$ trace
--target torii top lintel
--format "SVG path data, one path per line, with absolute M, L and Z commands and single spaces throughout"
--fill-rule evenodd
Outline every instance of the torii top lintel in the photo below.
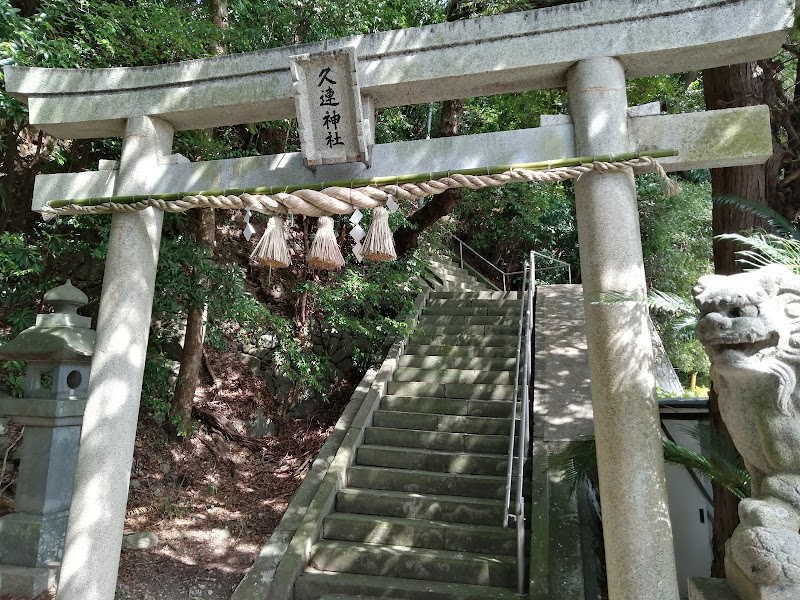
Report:
M 580 3 L 403 30 L 392 31 L 290 47 L 148 67 L 94 69 L 88 70 L 5 67 L 6 90 L 29 104 L 30 122 L 61 138 L 86 138 L 122 135 L 126 118 L 142 114 L 165 119 L 177 130 L 183 130 L 291 118 L 295 112 L 289 56 L 350 46 L 355 48 L 362 93 L 372 97 L 376 108 L 563 86 L 568 68 L 577 61 L 596 56 L 616 56 L 623 62 L 628 78 L 717 67 L 776 55 L 794 18 L 794 0 L 640 0 L 632 3 L 615 0 L 588 0 Z

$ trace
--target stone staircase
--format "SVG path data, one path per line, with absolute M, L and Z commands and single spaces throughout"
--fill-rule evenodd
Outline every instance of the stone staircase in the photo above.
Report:
M 294 600 L 339 600 L 377 598 L 446 600 L 517 599 L 516 530 L 502 526 L 519 313 L 517 294 L 490 291 L 487 286 L 446 260 L 432 261 L 433 287 L 419 324 L 373 417 L 346 477 L 346 486 L 338 492 L 332 512 L 324 519 L 321 538 L 310 550 L 310 561 L 294 585 Z

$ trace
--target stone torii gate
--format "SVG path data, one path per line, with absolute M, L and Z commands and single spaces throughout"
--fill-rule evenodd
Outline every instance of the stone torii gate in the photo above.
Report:
M 793 20 L 795 0 L 589 0 L 576 4 L 438 25 L 154 67 L 77 70 L 6 67 L 6 90 L 28 103 L 31 123 L 60 138 L 123 137 L 122 157 L 118 163 L 102 163 L 97 172 L 37 176 L 33 210 L 41 210 L 49 200 L 286 185 L 436 171 L 675 147 L 680 153 L 661 162 L 668 171 L 762 163 L 772 152 L 768 112 L 764 106 L 668 116 L 627 109 L 626 78 L 712 68 L 776 55 Z M 111 600 L 114 595 L 163 213 L 152 208 L 113 216 L 97 329 L 97 338 L 58 600 Z M 290 55 L 315 54 L 343 48 L 354 49 L 366 120 L 373 122 L 374 108 L 567 86 L 572 121 L 545 120 L 540 128 L 463 137 L 374 145 L 369 164 L 320 165 L 311 173 L 299 153 L 195 163 L 171 152 L 173 132 L 295 117 Z M 618 600 L 678 599 L 678 594 L 663 470 L 646 306 L 600 306 L 586 303 L 586 319 L 610 598 Z M 582 274 L 586 299 L 605 289 L 641 296 L 645 285 L 633 173 L 584 175 L 575 185 Z

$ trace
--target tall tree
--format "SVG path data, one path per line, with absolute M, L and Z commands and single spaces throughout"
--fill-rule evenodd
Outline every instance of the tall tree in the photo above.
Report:
M 186 434 L 190 428 L 192 409 L 199 378 L 208 312 L 206 304 L 199 306 L 190 306 L 188 310 L 183 350 L 171 408 L 172 421 L 180 434 Z M 196 241 L 209 252 L 210 258 L 214 255 L 216 225 L 215 212 L 212 207 L 192 210 L 197 218 L 196 225 Z M 228 28 L 228 9 L 227 0 L 209 0 L 211 17 L 215 25 L 224 31 Z M 224 42 L 220 41 L 215 46 L 216 53 L 221 56 L 227 52 Z M 198 285 L 204 285 L 208 282 L 198 281 Z
M 756 62 L 752 62 L 705 70 L 702 75 L 707 110 L 712 110 L 761 104 L 764 97 L 765 84 L 762 70 Z M 727 233 L 736 233 L 756 227 L 760 221 L 751 213 L 742 211 L 734 207 L 715 203 L 712 214 L 713 250 L 715 273 L 727 275 L 741 272 L 742 268 L 736 261 L 735 253 L 737 249 L 733 242 L 720 240 L 717 236 Z M 712 197 L 732 196 L 767 204 L 767 168 L 763 165 L 711 169 Z M 738 499 L 721 486 L 713 483 L 714 509 L 712 548 L 713 552 L 712 576 L 724 577 L 725 544 L 738 524 Z M 717 394 L 712 386 L 709 395 L 709 415 L 711 428 L 730 441 L 730 436 L 720 414 Z

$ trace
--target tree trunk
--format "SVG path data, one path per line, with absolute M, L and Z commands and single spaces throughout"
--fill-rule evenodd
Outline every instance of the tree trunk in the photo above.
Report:
M 172 422 L 179 434 L 184 435 L 189 431 L 194 397 L 199 380 L 199 373 L 202 360 L 204 339 L 207 316 L 207 306 L 200 307 L 190 307 L 188 311 L 184 345 L 171 410 Z M 198 243 L 213 253 L 215 242 L 215 218 L 214 209 L 209 208 L 193 209 L 198 218 L 196 234 Z M 205 282 L 197 282 L 198 285 L 205 285 Z
M 711 110 L 759 104 L 764 95 L 764 77 L 758 76 L 757 63 L 745 63 L 703 71 L 704 91 L 707 109 Z M 766 204 L 766 170 L 763 165 L 711 169 L 712 197 L 734 196 Z M 721 486 L 713 484 L 714 507 L 713 534 L 713 559 L 711 575 L 715 577 L 725 577 L 724 563 L 725 544 L 738 524 L 738 499 Z M 724 233 L 735 233 L 756 227 L 760 222 L 755 216 L 732 207 L 714 205 L 712 215 L 712 230 L 715 237 Z M 741 272 L 742 268 L 735 260 L 736 247 L 733 243 L 714 239 L 713 249 L 715 273 L 728 275 Z M 709 395 L 710 427 L 722 437 L 731 440 L 720 415 L 718 397 L 712 386 Z
M 756 75 L 759 71 L 755 62 L 707 70 L 703 72 L 703 80 L 706 105 L 708 110 L 757 105 L 764 96 L 764 87 L 763 78 Z M 757 202 L 766 203 L 766 171 L 763 165 L 711 169 L 712 197 L 733 196 Z M 743 230 L 751 229 L 762 223 L 756 216 L 733 207 L 713 205 L 712 228 L 714 237 L 726 233 L 737 233 Z M 715 273 L 728 275 L 741 272 L 743 268 L 734 261 L 737 248 L 734 243 L 715 239 L 713 245 Z
M 194 397 L 199 380 L 199 373 L 202 360 L 207 314 L 207 306 L 198 307 L 192 306 L 188 311 L 184 345 L 171 410 L 171 419 L 178 433 L 184 435 L 189 431 Z M 197 216 L 196 235 L 197 242 L 213 255 L 215 243 L 215 213 L 213 208 L 194 209 L 193 213 Z M 228 8 L 226 0 L 210 0 L 210 9 L 213 22 L 221 29 L 228 29 Z M 217 54 L 226 54 L 226 48 L 221 44 L 216 47 Z M 206 282 L 198 281 L 197 285 L 206 285 Z
M 450 189 L 441 194 L 433 196 L 425 205 L 410 216 L 408 220 L 412 226 L 399 228 L 395 234 L 395 244 L 398 255 L 402 255 L 417 248 L 420 235 L 442 217 L 450 213 L 458 202 L 463 196 L 463 189 Z M 437 137 L 447 137 L 457 135 L 463 112 L 464 100 L 450 100 L 443 103 L 441 119 Z
M 20 9 L 20 16 L 27 18 L 31 17 L 38 12 L 40 4 L 40 0 L 12 0 L 11 6 Z
M 0 234 L 5 231 L 15 207 L 15 203 L 17 191 L 16 186 L 16 164 L 19 157 L 18 144 L 18 135 L 14 128 L 13 123 L 7 122 L 5 132 L 5 151 L 2 164 L 2 170 L 4 177 L 0 181 L 0 185 L 3 185 L 3 193 L 0 200 L 5 199 L 0 204 Z

